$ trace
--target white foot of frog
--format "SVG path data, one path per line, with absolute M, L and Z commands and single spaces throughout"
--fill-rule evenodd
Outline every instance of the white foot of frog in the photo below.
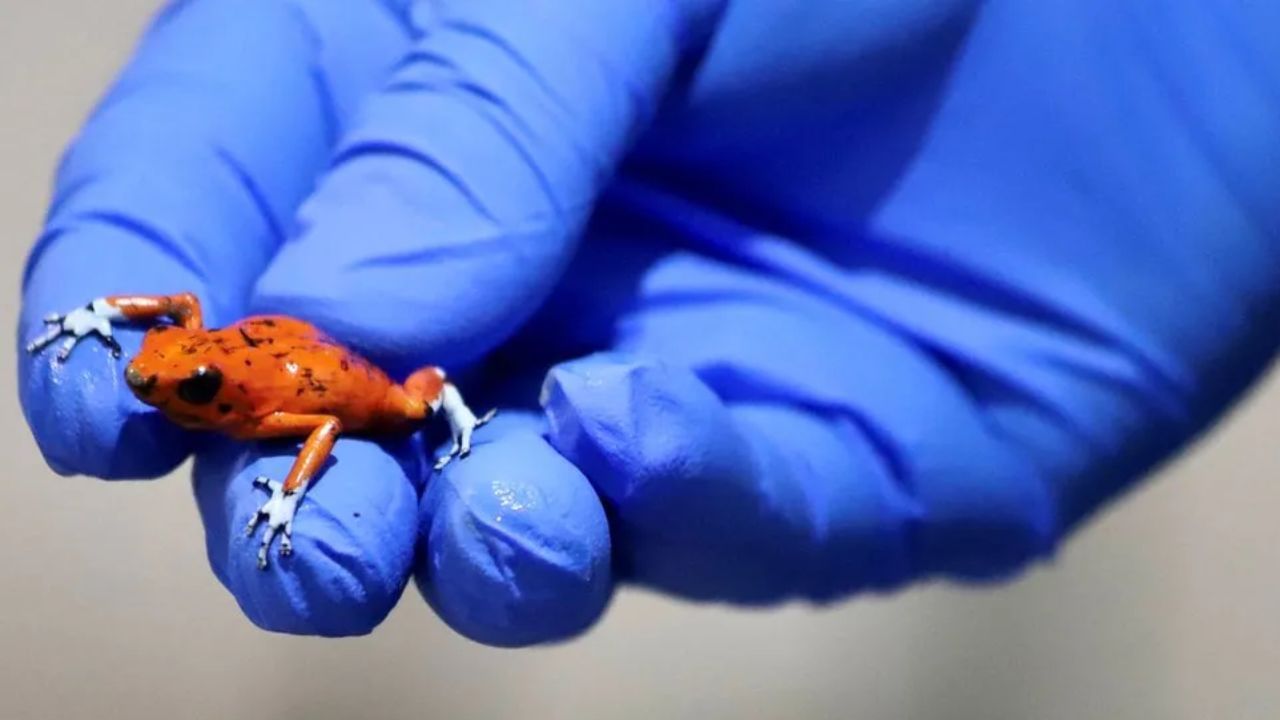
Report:
M 455 458 L 466 458 L 471 452 L 472 436 L 475 430 L 489 422 L 496 415 L 496 408 L 477 418 L 465 403 L 456 388 L 451 384 L 447 384 L 443 387 L 441 404 L 451 429 L 452 443 L 450 451 L 436 462 L 434 469 L 439 472 Z
M 62 336 L 67 336 L 56 356 L 57 362 L 65 362 L 74 348 L 82 339 L 91 334 L 96 335 L 109 349 L 113 357 L 119 358 L 123 352 L 119 344 L 114 338 L 112 331 L 112 322 L 122 320 L 124 316 L 120 310 L 101 298 L 90 302 L 65 314 L 51 314 L 42 319 L 48 328 L 45 332 L 28 344 L 26 348 L 29 353 L 37 353 Z
M 258 568 L 265 570 L 268 564 L 267 557 L 272 542 L 276 535 L 281 535 L 280 555 L 286 557 L 292 554 L 292 524 L 297 506 L 305 493 L 302 489 L 286 494 L 281 483 L 259 475 L 253 482 L 255 487 L 269 489 L 272 496 L 254 514 L 245 529 L 245 536 L 252 536 L 258 524 L 266 520 L 266 529 L 258 551 Z

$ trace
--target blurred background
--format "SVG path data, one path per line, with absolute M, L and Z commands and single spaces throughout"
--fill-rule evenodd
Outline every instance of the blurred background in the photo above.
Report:
M 454 635 L 437 620 L 411 587 L 390 619 L 368 638 L 328 641 L 271 635 L 253 628 L 209 571 L 186 469 L 151 483 L 111 483 L 56 476 L 46 468 L 23 421 L 13 389 L 0 395 L 0 720 L 59 718 L 444 718 L 903 718 L 960 720 L 1125 718 L 1280 718 L 1280 570 L 1274 550 L 1280 538 L 1274 512 L 1280 500 L 1280 378 L 1263 383 L 1239 410 L 1199 445 L 1074 537 L 1055 560 L 1008 586 L 978 591 L 933 585 L 893 597 L 860 598 L 837 607 L 743 611 L 684 603 L 626 590 L 593 633 L 565 646 L 521 651 L 487 649 Z M 3 331 L 12 339 L 22 263 L 41 222 L 57 157 L 159 3 L 149 0 L 31 2 L 2 0 L 0 32 L 0 287 L 10 302 Z M 0 353 L 0 374 L 15 383 L 15 353 Z

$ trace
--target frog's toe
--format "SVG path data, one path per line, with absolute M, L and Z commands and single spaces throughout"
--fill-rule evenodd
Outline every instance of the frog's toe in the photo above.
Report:
M 65 339 L 55 356 L 56 361 L 60 363 L 65 363 L 69 358 L 73 350 L 79 342 L 81 338 L 76 336 L 70 336 Z
M 256 487 L 268 490 L 274 494 L 282 490 L 281 483 L 266 476 L 256 476 L 253 481 L 253 485 Z
M 257 527 L 261 522 L 269 517 L 269 510 L 267 506 L 272 502 L 269 501 L 254 511 L 244 529 L 244 533 L 245 537 L 252 536 Z M 280 487 L 279 483 L 265 476 L 256 476 L 253 481 L 253 485 L 258 488 L 266 489 L 274 494 L 275 490 Z
M 260 509 L 253 513 L 245 527 L 244 534 L 247 537 L 252 536 L 256 528 L 261 521 L 266 518 L 266 514 Z
M 450 451 L 437 460 L 434 466 L 434 470 L 438 472 L 443 470 L 453 459 L 458 452 L 458 446 L 455 444 L 450 450 Z
M 37 353 L 52 343 L 61 336 L 63 332 L 60 326 L 60 321 L 54 321 L 54 326 L 48 328 L 41 334 L 26 345 L 27 352 L 31 354 Z M 45 322 L 50 323 L 51 321 L 46 317 Z
M 291 555 L 293 550 L 290 534 L 285 529 L 292 523 L 288 521 L 280 522 L 269 516 L 265 532 L 257 553 L 257 565 L 260 570 L 265 570 L 268 565 L 268 556 L 271 544 L 278 534 L 281 538 L 281 547 L 280 552 L 282 556 L 287 557 Z
M 268 566 L 268 561 L 267 557 L 270 544 L 276 532 L 275 529 L 268 526 L 257 554 L 257 566 L 259 570 L 265 570 Z

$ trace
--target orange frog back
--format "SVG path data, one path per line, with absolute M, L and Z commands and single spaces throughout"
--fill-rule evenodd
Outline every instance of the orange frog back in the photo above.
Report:
M 387 411 L 389 400 L 397 386 L 385 373 L 305 321 L 281 316 L 254 316 L 217 330 L 190 330 L 165 324 L 153 328 L 145 335 L 142 347 L 126 371 L 152 388 L 138 396 L 180 424 L 190 428 L 218 430 L 239 438 L 256 437 L 258 421 L 276 412 L 337 417 L 350 432 L 393 426 L 405 419 Z

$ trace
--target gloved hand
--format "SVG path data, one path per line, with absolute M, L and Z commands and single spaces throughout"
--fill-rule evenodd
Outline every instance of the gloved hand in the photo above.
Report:
M 159 477 L 196 452 L 195 487 L 213 569 L 255 624 L 277 631 L 326 635 L 367 633 L 391 610 L 411 576 L 447 624 L 485 644 L 520 645 L 572 637 L 595 621 L 619 581 L 693 598 L 759 604 L 800 597 L 822 602 L 934 578 L 994 582 L 1050 555 L 1064 535 L 1212 422 L 1260 371 L 1276 349 L 1280 250 L 1274 189 L 1280 182 L 1280 52 L 1271 41 L 1280 10 L 1164 1 L 1141 12 L 1099 0 L 801 3 L 780 0 L 444 1 L 191 0 L 163 13 L 63 161 L 47 226 L 26 271 L 20 341 L 40 331 L 40 316 L 109 293 L 197 292 L 214 327 L 251 312 L 288 312 L 314 321 L 396 373 L 427 362 L 462 370 L 473 407 L 502 406 L 498 420 L 478 432 L 475 454 L 431 477 L 420 444 L 344 438 L 297 516 L 294 558 L 260 573 L 242 526 L 259 503 L 251 478 L 285 473 L 297 447 L 188 436 L 133 400 L 107 352 L 86 343 L 60 368 L 46 354 L 19 362 L 21 399 L 38 443 L 54 470 L 110 478 Z M 121 332 L 127 356 L 140 335 Z

